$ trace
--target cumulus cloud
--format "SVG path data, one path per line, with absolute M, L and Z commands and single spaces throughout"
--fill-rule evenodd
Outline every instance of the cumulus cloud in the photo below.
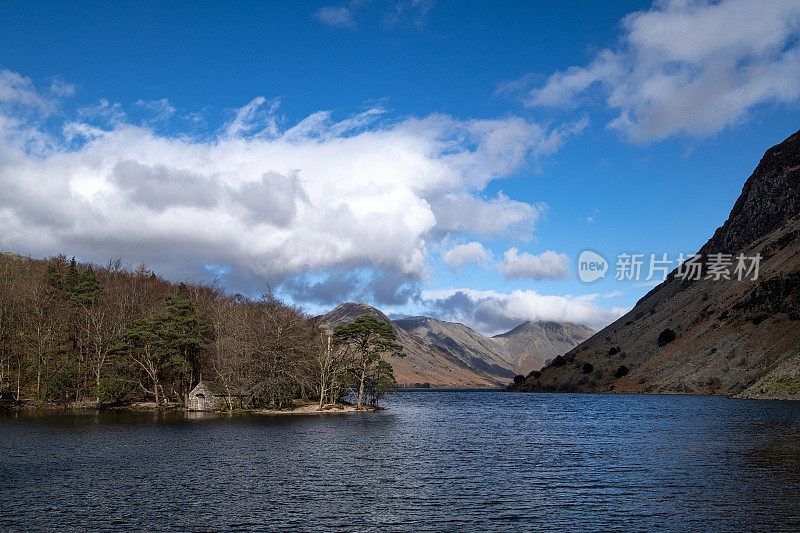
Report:
M 280 292 L 290 295 L 293 301 L 303 304 L 311 304 L 319 308 L 328 308 L 338 305 L 344 301 L 369 301 L 380 306 L 401 306 L 412 300 L 418 300 L 420 292 L 420 281 L 413 276 L 386 270 L 379 271 L 369 268 L 344 269 L 340 268 L 320 275 L 301 274 L 290 278 L 281 284 Z
M 514 200 L 500 192 L 497 196 L 488 199 L 465 192 L 450 192 L 434 198 L 432 206 L 437 213 L 438 229 L 443 232 L 460 231 L 490 236 L 497 236 L 511 232 L 519 239 L 530 235 L 542 213 L 546 211 L 546 204 L 531 204 Z M 464 216 L 467 212 L 471 216 Z
M 468 243 L 454 246 L 443 255 L 443 260 L 454 272 L 466 265 L 477 263 L 487 263 L 491 261 L 492 256 L 491 252 L 484 247 L 481 243 L 474 241 Z
M 503 262 L 499 265 L 507 279 L 529 278 L 534 280 L 551 279 L 564 279 L 571 275 L 569 258 L 566 254 L 549 251 L 536 255 L 525 252 L 521 253 L 514 247 L 505 252 Z
M 6 73 L 0 86 L 0 102 L 15 102 L 0 109 L 0 247 L 40 256 L 63 252 L 96 262 L 119 255 L 132 262 L 145 262 L 172 277 L 201 278 L 208 275 L 207 265 L 224 265 L 226 286 L 239 290 L 262 283 L 282 284 L 313 300 L 329 274 L 351 269 L 369 270 L 369 280 L 359 279 L 381 302 L 396 302 L 414 295 L 426 273 L 426 261 L 432 244 L 516 231 L 529 237 L 543 207 L 516 201 L 503 194 L 487 198 L 483 191 L 489 181 L 507 176 L 528 160 L 556 151 L 575 125 L 549 128 L 514 117 L 489 120 L 460 120 L 444 115 L 383 120 L 383 110 L 378 108 L 336 122 L 328 112 L 317 112 L 289 128 L 280 128 L 275 113 L 279 102 L 258 98 L 233 113 L 232 119 L 215 133 L 198 138 L 181 133 L 161 134 L 146 124 L 130 124 L 123 106 L 105 100 L 66 119 L 60 131 L 42 129 L 43 120 L 26 118 L 35 108 L 41 117 L 48 105 L 26 77 Z M 344 288 L 348 279 L 331 278 Z M 155 107 L 169 110 L 164 100 Z
M 800 5 L 796 0 L 775 0 L 768 2 L 754 2 L 750 0 L 725 0 L 718 2 L 699 0 L 667 0 L 656 2 L 650 9 L 630 14 L 622 20 L 623 33 L 619 48 L 600 51 L 588 66 L 575 67 L 551 75 L 544 85 L 529 92 L 525 100 L 529 106 L 556 106 L 571 107 L 581 104 L 581 96 L 593 88 L 599 88 L 606 105 L 618 114 L 609 124 L 637 142 L 657 140 L 677 134 L 707 136 L 745 119 L 754 106 L 767 103 L 796 103 L 800 94 Z
M 616 307 L 609 309 L 604 308 L 595 303 L 596 295 L 587 295 L 579 297 L 544 295 L 531 290 L 517 290 L 510 293 L 503 293 L 495 291 L 479 291 L 470 289 L 422 290 L 421 299 L 428 308 L 428 313 L 446 320 L 464 323 L 476 330 L 488 335 L 491 335 L 507 331 L 527 320 L 538 320 L 580 323 L 599 330 L 623 315 L 629 309 Z

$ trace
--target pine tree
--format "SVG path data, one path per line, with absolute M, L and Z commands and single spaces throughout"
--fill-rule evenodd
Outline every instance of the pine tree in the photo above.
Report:
M 189 291 L 185 284 L 181 283 L 176 294 L 167 296 L 162 308 L 154 313 L 150 318 L 138 321 L 125 335 L 130 349 L 139 351 L 134 360 L 147 372 L 154 384 L 154 391 L 159 393 L 161 375 L 169 371 L 178 373 L 180 386 L 179 397 L 183 401 L 185 395 L 193 384 L 198 373 L 200 351 L 212 340 L 212 330 L 204 315 L 197 308 L 197 302 L 190 297 Z
M 72 300 L 74 294 L 76 293 L 79 282 L 79 273 L 74 255 L 71 260 L 64 278 L 61 288 L 62 293 L 69 299 Z
M 80 305 L 91 305 L 95 304 L 98 298 L 104 293 L 104 289 L 97 277 L 91 265 L 89 265 L 84 271 L 79 274 L 76 286 L 71 296 L 72 301 Z
M 362 315 L 349 325 L 342 325 L 335 328 L 333 337 L 337 342 L 349 344 L 355 349 L 357 358 L 356 363 L 356 371 L 359 377 L 359 389 L 356 406 L 357 410 L 364 407 L 365 383 L 368 375 L 373 375 L 383 387 L 386 383 L 386 378 L 392 370 L 390 364 L 382 359 L 383 354 L 393 355 L 403 357 L 402 346 L 396 343 L 396 336 L 390 324 L 378 320 L 368 315 Z

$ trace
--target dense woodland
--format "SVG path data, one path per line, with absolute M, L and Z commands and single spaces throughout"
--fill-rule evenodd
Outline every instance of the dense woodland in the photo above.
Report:
M 258 299 L 226 294 L 217 284 L 172 284 L 144 266 L 124 269 L 118 259 L 102 267 L 80 264 L 61 255 L 42 261 L 5 253 L 0 255 L 0 397 L 16 401 L 54 402 L 84 405 L 109 405 L 151 400 L 158 405 L 185 405 L 187 394 L 201 379 L 212 381 L 228 396 L 228 406 L 286 408 L 297 398 L 316 401 L 322 406 L 340 401 L 350 390 L 367 404 L 376 405 L 381 394 L 396 385 L 391 369 L 376 350 L 360 350 L 364 345 L 351 328 L 332 337 L 318 322 L 265 293 Z

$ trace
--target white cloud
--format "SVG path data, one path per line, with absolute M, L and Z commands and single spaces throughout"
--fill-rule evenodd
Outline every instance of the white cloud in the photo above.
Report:
M 488 236 L 497 236 L 510 233 L 521 239 L 529 237 L 542 213 L 548 208 L 544 203 L 533 204 L 512 200 L 501 192 L 496 197 L 487 199 L 467 192 L 448 192 L 431 200 L 432 206 L 437 214 L 437 228 L 441 231 L 460 231 Z
M 127 119 L 127 115 L 119 102 L 112 102 L 102 97 L 96 104 L 89 106 L 85 106 L 78 109 L 78 117 L 85 121 L 98 120 L 102 121 L 106 124 L 113 125 L 120 125 Z
M 592 87 L 599 87 L 608 107 L 618 113 L 608 126 L 622 130 L 631 140 L 639 142 L 661 139 L 677 134 L 707 136 L 742 121 L 755 106 L 766 103 L 796 103 L 800 94 L 800 4 L 795 0 L 774 0 L 767 2 L 755 2 L 751 0 L 725 0 L 718 2 L 698 0 L 657 1 L 649 10 L 632 13 L 621 21 L 624 32 L 619 49 L 601 51 L 588 66 L 571 68 L 552 75 L 545 84 L 529 93 L 526 102 L 532 106 L 574 106 L 580 103 L 579 96 Z
M 481 194 L 488 181 L 509 175 L 528 159 L 554 152 L 574 127 L 550 129 L 514 117 L 492 120 L 459 120 L 443 115 L 380 122 L 382 109 L 375 109 L 336 123 L 327 112 L 315 113 L 292 128 L 279 129 L 275 115 L 277 104 L 258 97 L 243 108 L 215 135 L 197 138 L 178 133 L 169 136 L 127 121 L 123 107 L 105 100 L 81 112 L 77 120 L 66 119 L 62 136 L 40 129 L 38 120 L 26 120 L 24 113 L 0 107 L 0 247 L 40 256 L 63 252 L 96 262 L 119 255 L 134 263 L 145 262 L 171 277 L 202 278 L 208 265 L 229 265 L 228 286 L 268 282 L 274 285 L 297 275 L 363 267 L 394 276 L 398 287 L 424 278 L 429 247 L 442 240 L 517 231 L 529 238 L 542 207 L 516 201 L 502 194 L 488 199 Z M 37 107 L 40 98 L 26 78 L 10 76 L 18 88 L 5 96 Z
M 351 10 L 345 6 L 325 6 L 318 10 L 315 14 L 318 19 L 325 24 L 332 27 L 346 28 L 353 27 L 355 24 Z
M 469 264 L 480 263 L 490 263 L 492 256 L 491 252 L 484 247 L 481 243 L 474 241 L 468 243 L 455 246 L 443 255 L 444 261 L 454 272 Z
M 140 99 L 136 103 L 137 106 L 152 113 L 151 121 L 164 121 L 173 116 L 176 112 L 175 107 L 165 98 L 158 100 L 144 100 Z
M 51 101 L 41 96 L 36 89 L 31 79 L 9 70 L 0 70 L 0 104 L 6 106 L 10 105 L 15 106 L 22 106 L 31 111 L 47 114 L 54 110 L 54 106 Z
M 395 0 L 380 8 L 385 9 L 383 20 L 386 26 L 395 26 L 406 20 L 411 21 L 416 27 L 420 28 L 425 25 L 428 13 L 435 4 L 437 0 Z M 315 17 L 326 25 L 336 28 L 354 28 L 356 24 L 356 14 L 364 8 L 366 3 L 362 0 L 351 0 L 337 6 L 325 6 L 315 12 Z
M 569 258 L 566 254 L 549 251 L 536 255 L 525 252 L 521 253 L 515 248 L 511 248 L 504 253 L 504 261 L 499 265 L 507 279 L 529 278 L 534 280 L 551 279 L 564 279 L 571 275 Z
M 510 293 L 503 293 L 495 291 L 480 291 L 469 289 L 422 290 L 421 297 L 422 301 L 428 308 L 428 312 L 443 319 L 464 323 L 476 330 L 489 335 L 506 331 L 527 320 L 537 320 L 580 323 L 598 330 L 625 314 L 629 309 L 616 307 L 609 309 L 604 308 L 595 303 L 596 295 L 589 295 L 573 297 L 567 296 L 544 295 L 531 290 L 517 290 Z
M 69 97 L 73 96 L 76 90 L 76 86 L 73 84 L 69 84 L 65 82 L 60 78 L 56 77 L 51 80 L 50 92 L 57 97 Z

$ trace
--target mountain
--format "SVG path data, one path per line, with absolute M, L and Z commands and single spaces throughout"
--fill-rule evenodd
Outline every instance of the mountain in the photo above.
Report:
M 493 337 L 505 350 L 509 355 L 518 374 L 527 375 L 530 371 L 540 369 L 546 361 L 564 353 L 573 348 L 593 335 L 596 331 L 586 326 L 573 323 L 561 323 L 549 321 L 526 321 L 508 332 Z
M 481 335 L 463 324 L 444 321 L 429 317 L 421 316 L 395 320 L 395 324 L 404 330 L 421 338 L 432 344 L 468 365 L 494 376 L 508 380 L 516 376 L 515 365 L 504 346 L 495 340 Z
M 698 252 L 705 258 L 714 253 L 761 255 L 758 278 L 742 280 L 682 279 L 675 270 L 659 285 L 643 297 L 630 312 L 567 353 L 554 364 L 512 389 L 526 391 L 602 391 L 668 393 L 719 393 L 754 398 L 783 398 L 800 399 L 800 216 L 800 131 L 768 150 L 746 183 L 727 220 Z
M 384 322 L 392 324 L 398 343 L 403 346 L 406 357 L 387 357 L 388 361 L 392 364 L 397 381 L 402 385 L 409 385 L 419 383 L 428 383 L 435 387 L 495 387 L 509 381 L 500 377 L 483 371 L 466 363 L 451 353 L 400 327 L 381 312 L 373 307 L 362 303 L 344 303 L 319 318 L 332 330 L 339 325 L 352 323 L 359 316 L 368 315 Z

